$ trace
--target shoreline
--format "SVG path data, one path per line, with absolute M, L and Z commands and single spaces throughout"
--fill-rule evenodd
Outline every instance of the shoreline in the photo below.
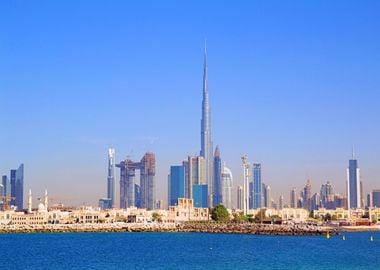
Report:
M 337 234 L 346 232 L 380 231 L 380 226 L 367 226 L 353 227 L 349 226 L 343 227 L 335 227 L 308 225 L 289 225 L 242 223 L 188 223 L 118 223 L 102 224 L 98 223 L 86 224 L 57 224 L 35 225 L 0 225 L 0 234 L 13 233 L 65 233 L 88 232 L 185 232 L 208 233 L 248 234 L 265 235 L 296 235 L 313 236 L 329 234 Z

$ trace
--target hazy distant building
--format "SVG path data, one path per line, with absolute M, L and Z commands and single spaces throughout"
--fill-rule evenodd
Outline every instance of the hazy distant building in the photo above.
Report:
M 377 190 L 373 190 L 372 193 L 372 207 L 375 207 L 380 208 L 380 191 L 378 188 Z
M 154 153 L 147 152 L 143 157 L 140 162 L 134 162 L 128 159 L 115 166 L 120 168 L 120 208 L 126 208 L 136 206 L 135 189 L 135 176 L 136 170 L 140 170 L 140 178 L 141 198 L 141 207 L 143 208 L 154 209 L 155 205 L 155 157 Z
M 107 198 L 111 199 L 110 200 L 111 208 L 115 206 L 115 160 L 115 149 L 111 148 L 108 151 L 108 164 L 107 183 Z
M 312 189 L 311 181 L 312 180 L 308 179 L 304 188 L 303 193 L 303 208 L 304 208 L 310 211 L 311 209 L 311 187 Z
M 104 209 L 108 209 L 112 208 L 112 202 L 110 198 L 103 198 L 99 199 L 99 208 Z
M 262 188 L 261 169 L 261 164 L 259 163 L 254 163 L 253 166 L 253 192 L 253 207 L 254 209 L 261 208 L 262 206 Z
M 290 193 L 290 207 L 293 208 L 297 208 L 297 193 L 295 188 L 293 188 Z
M 10 174 L 11 192 L 11 197 L 12 197 L 16 198 L 11 200 L 11 205 L 16 206 L 18 210 L 19 209 L 23 209 L 23 203 L 24 175 L 24 164 L 21 164 L 17 170 L 11 170 Z
M 222 162 L 221 160 L 219 147 L 217 146 L 215 150 L 214 156 L 213 171 L 214 169 L 213 177 L 214 181 L 213 186 L 213 195 L 212 193 L 213 198 L 212 202 L 214 207 L 222 202 Z
M 208 185 L 208 194 L 211 195 L 213 191 L 213 149 L 211 131 L 211 112 L 209 103 L 208 86 L 208 74 L 207 53 L 205 47 L 204 59 L 204 63 L 203 70 L 204 68 L 203 77 L 203 94 L 202 107 L 201 130 L 201 147 L 200 156 L 204 157 L 205 163 L 205 174 L 206 182 L 204 183 Z
M 284 198 L 282 194 L 279 198 L 278 210 L 279 209 L 280 210 L 284 208 Z
M 368 193 L 367 196 L 367 201 L 366 206 L 367 208 L 371 208 L 373 204 L 372 203 L 372 193 Z
M 311 197 L 310 204 L 310 209 L 311 211 L 319 209 L 321 206 L 321 199 L 320 194 L 316 193 Z
M 270 186 L 263 183 L 262 185 L 263 195 L 263 204 L 262 206 L 266 208 L 271 208 L 271 197 L 270 193 L 271 189 Z
M 361 198 L 360 177 L 360 170 L 358 167 L 358 162 L 355 158 L 354 153 L 353 151 L 352 159 L 349 162 L 349 166 L 347 170 L 347 200 L 348 206 L 347 204 L 348 209 L 359 208 L 361 208 Z
M 168 202 L 169 206 L 172 206 L 177 205 L 178 199 L 179 198 L 184 198 L 185 194 L 185 169 L 183 165 L 179 166 L 171 166 L 170 168 L 169 183 L 168 188 L 169 186 L 168 194 L 169 198 Z
M 254 205 L 254 187 L 253 178 L 252 181 L 249 182 L 249 188 L 248 186 L 249 194 L 248 205 L 248 209 L 253 209 Z
M 243 190 L 243 186 L 238 186 L 237 189 L 237 196 L 236 205 L 237 209 L 243 209 L 243 203 L 244 205 L 243 199 L 244 201 Z
M 233 182 L 233 178 L 231 170 L 225 166 L 224 164 L 223 169 L 221 176 L 222 183 L 221 186 L 222 194 L 221 198 L 221 202 L 226 208 L 231 209 L 233 208 L 232 203 L 232 194 Z
M 194 184 L 193 187 L 193 195 L 194 207 L 201 208 L 208 208 L 208 188 L 207 184 Z
M 334 200 L 334 195 L 332 186 L 328 180 L 326 183 L 321 185 L 320 194 L 321 202 L 321 206 L 325 208 L 330 208 L 331 206 L 331 202 L 335 201 Z
M 3 175 L 2 178 L 2 182 L 1 182 L 3 187 L 3 191 L 1 195 L 6 196 L 10 196 L 11 194 L 11 188 L 9 178 L 8 179 L 7 175 Z
M 205 161 L 203 157 L 199 156 L 189 156 L 187 160 L 183 162 L 183 165 L 185 169 L 185 197 L 188 198 L 192 199 L 193 197 L 193 191 L 192 189 L 194 184 L 206 184 L 205 171 Z

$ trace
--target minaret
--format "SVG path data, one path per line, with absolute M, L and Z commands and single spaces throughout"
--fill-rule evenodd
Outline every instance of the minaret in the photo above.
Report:
M 213 184 L 213 179 L 212 175 L 213 169 L 213 148 L 211 138 L 211 115 L 209 103 L 208 90 L 208 74 L 207 57 L 207 53 L 206 46 L 205 44 L 204 60 L 203 83 L 203 93 L 202 108 L 201 131 L 201 147 L 200 156 L 204 157 L 205 163 L 205 170 L 206 182 L 208 185 L 208 192 L 209 198 L 212 198 Z
M 44 205 L 47 212 L 48 210 L 48 196 L 47 189 L 45 189 L 44 201 Z
M 28 200 L 28 213 L 32 213 L 32 194 L 31 189 L 29 189 Z

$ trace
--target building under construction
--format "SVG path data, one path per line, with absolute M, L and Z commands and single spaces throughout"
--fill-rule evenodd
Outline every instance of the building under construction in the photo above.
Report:
M 129 159 L 123 161 L 116 165 L 116 167 L 120 168 L 120 208 L 126 208 L 135 206 L 144 208 L 155 209 L 155 155 L 156 154 L 148 152 L 143 157 L 140 162 L 135 162 Z M 140 170 L 140 192 L 136 192 L 136 170 Z M 140 196 L 140 198 L 136 198 L 136 196 Z M 138 204 L 138 200 L 140 203 Z

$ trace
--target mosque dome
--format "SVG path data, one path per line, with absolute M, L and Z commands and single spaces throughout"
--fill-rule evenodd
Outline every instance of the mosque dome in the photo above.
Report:
M 46 211 L 45 207 L 43 203 L 39 203 L 38 208 L 38 212 L 46 212 Z

